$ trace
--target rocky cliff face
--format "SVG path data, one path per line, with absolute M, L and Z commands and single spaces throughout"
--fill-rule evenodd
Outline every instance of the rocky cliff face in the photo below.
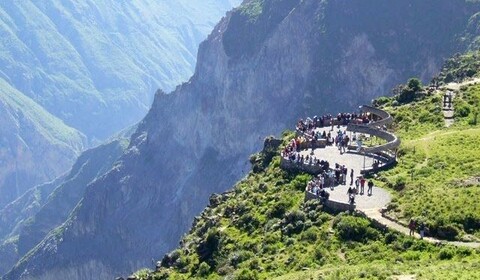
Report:
M 25 0 L 0 2 L 0 91 L 0 189 L 0 207 L 22 195 L 26 189 L 53 179 L 69 169 L 85 145 L 96 145 L 117 131 L 140 120 L 146 113 L 152 102 L 153 94 L 158 87 L 169 91 L 177 84 L 188 79 L 193 72 L 199 43 L 206 37 L 216 23 L 233 4 L 238 4 L 239 0 L 208 0 L 200 2 L 187 0 L 171 1 L 86 1 L 82 2 L 50 0 L 41 2 Z M 21 100 L 21 106 L 11 106 L 11 99 Z M 27 112 L 36 112 L 35 122 L 30 120 Z M 13 107 L 22 111 L 14 112 Z
M 461 48 L 456 39 L 465 29 L 471 16 L 478 10 L 478 6 L 461 1 L 386 1 L 373 0 L 357 2 L 348 1 L 284 0 L 272 1 L 247 1 L 221 21 L 200 48 L 196 72 L 189 82 L 180 86 L 171 94 L 157 93 L 152 108 L 133 136 L 128 150 L 114 169 L 88 188 L 82 202 L 60 232 L 44 240 L 4 278 L 7 279 L 51 279 L 59 275 L 72 279 L 89 278 L 106 278 L 128 273 L 150 263 L 151 258 L 160 258 L 164 253 L 173 248 L 194 217 L 206 204 L 210 193 L 224 191 L 242 176 L 248 155 L 259 149 L 265 135 L 276 134 L 292 126 L 297 118 L 309 115 L 355 109 L 359 105 L 387 92 L 395 85 L 412 76 L 419 76 L 428 80 L 439 67 L 444 59 Z M 426 70 L 419 67 L 426 64 L 430 67 Z

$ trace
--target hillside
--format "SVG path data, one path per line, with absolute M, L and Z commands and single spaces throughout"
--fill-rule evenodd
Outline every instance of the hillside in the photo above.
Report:
M 0 78 L 0 160 L 1 164 L 0 173 L 0 208 L 12 201 L 34 185 L 52 180 L 66 171 L 86 145 L 86 137 L 76 130 L 67 126 L 59 119 L 47 112 L 32 100 L 13 88 L 4 80 Z
M 188 234 L 183 237 L 178 248 L 161 258 L 161 269 L 151 274 L 148 269 L 137 272 L 138 279 L 356 279 L 396 279 L 401 276 L 409 275 L 416 279 L 475 279 L 479 277 L 480 251 L 445 244 L 436 246 L 381 227 L 357 213 L 333 213 L 316 201 L 304 202 L 305 188 L 311 176 L 306 174 L 285 171 L 280 168 L 280 153 L 293 136 L 292 132 L 284 132 L 281 147 L 272 147 L 273 141 L 267 139 L 263 151 L 251 157 L 252 171 L 228 192 L 211 195 L 209 206 L 196 218 Z M 447 61 L 439 76 L 434 79 L 441 87 L 430 93 L 422 90 L 413 92 L 411 100 L 403 101 L 402 92 L 411 91 L 408 85 L 398 86 L 404 89 L 393 96 L 376 99 L 374 103 L 389 111 L 394 118 L 393 132 L 402 136 L 402 145 L 398 153 L 398 164 L 393 168 L 373 176 L 376 185 L 389 189 L 395 198 L 387 207 L 387 214 L 406 224 L 412 218 L 427 225 L 429 235 L 442 239 L 455 240 L 480 241 L 480 218 L 477 200 L 480 190 L 479 176 L 480 158 L 478 151 L 480 128 L 476 121 L 480 103 L 480 84 L 468 82 L 458 69 L 469 69 L 471 73 L 467 79 L 476 78 L 479 72 L 476 52 L 454 57 Z M 461 85 L 455 97 L 455 123 L 446 129 L 441 109 L 443 97 L 449 88 L 456 87 L 446 76 L 451 76 Z
M 469 45 L 465 36 L 472 18 L 479 9 L 478 4 L 464 1 L 395 1 L 388 4 L 382 1 L 315 1 L 270 0 L 266 1 L 247 1 L 220 22 L 205 42 L 201 44 L 195 73 L 189 82 L 182 84 L 171 94 L 157 93 L 151 109 L 132 137 L 129 149 L 121 158 L 115 168 L 89 186 L 82 201 L 61 230 L 45 239 L 7 275 L 5 279 L 47 279 L 54 276 L 72 279 L 87 278 L 109 278 L 121 274 L 125 275 L 150 263 L 152 258 L 161 259 L 165 253 L 175 248 L 181 236 L 190 226 L 193 219 L 205 206 L 211 193 L 223 193 L 248 171 L 248 156 L 259 149 L 264 135 L 279 135 L 284 129 L 293 125 L 298 118 L 310 115 L 356 110 L 358 106 L 386 93 L 397 84 L 415 75 L 426 81 L 439 71 L 444 60 Z M 236 50 L 235 43 L 254 46 L 244 51 L 244 46 Z M 232 33 L 240 36 L 236 42 Z
M 4 140 L 0 144 L 0 162 L 2 166 L 0 173 L 0 207 L 12 201 L 29 188 L 53 179 L 69 169 L 77 156 L 84 148 L 97 145 L 117 131 L 137 123 L 146 113 L 158 88 L 171 91 L 175 85 L 188 79 L 193 72 L 199 43 L 205 38 L 215 24 L 236 1 L 223 0 L 193 1 L 130 1 L 121 3 L 117 1 L 85 2 L 49 0 L 41 3 L 37 1 L 8 1 L 0 3 L 0 72 L 2 99 L 9 98 L 8 104 L 15 98 L 24 115 L 35 114 L 34 124 L 27 123 L 20 113 L 13 113 L 7 108 L 0 111 L 1 136 Z M 34 137 L 31 131 L 41 130 L 43 137 Z M 22 131 L 21 139 L 16 138 L 16 130 Z
M 0 45 L 3 51 L 0 55 L 0 76 L 20 92 L 28 96 L 68 125 L 81 131 L 91 140 L 104 139 L 120 129 L 138 122 L 146 113 L 151 103 L 153 93 L 158 89 L 169 91 L 190 77 L 194 69 L 198 45 L 212 29 L 214 25 L 236 1 L 224 0 L 211 0 L 200 2 L 183 0 L 177 1 L 104 1 L 100 2 L 90 1 L 85 2 L 49 0 L 41 3 L 34 1 L 8 1 L 0 4 Z

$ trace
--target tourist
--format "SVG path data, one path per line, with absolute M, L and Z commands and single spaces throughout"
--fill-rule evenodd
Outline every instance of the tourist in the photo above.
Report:
M 363 194 L 364 192 L 364 188 L 366 180 L 365 179 L 362 175 L 360 178 L 360 194 Z
M 422 240 L 425 235 L 425 226 L 423 222 L 421 222 L 419 228 L 420 240 L 421 238 Z
M 374 184 L 372 180 L 371 179 L 368 183 L 368 189 L 367 193 L 370 197 L 372 194 L 372 192 Z
M 354 171 L 355 170 L 351 169 L 350 176 L 351 181 L 350 182 L 350 186 L 353 185 Z M 357 185 L 357 189 L 358 191 L 358 187 Z
M 410 236 L 414 236 L 414 234 L 416 227 L 416 221 L 413 219 L 411 219 L 408 226 L 409 230 L 410 230 L 409 233 Z
M 348 194 L 350 204 L 354 204 L 355 194 L 355 189 L 351 187 L 349 187 L 347 191 L 347 196 Z

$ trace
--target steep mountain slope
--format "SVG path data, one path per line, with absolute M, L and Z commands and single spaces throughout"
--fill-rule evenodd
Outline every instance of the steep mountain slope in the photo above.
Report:
M 81 131 L 91 139 L 103 139 L 119 129 L 137 122 L 144 116 L 152 101 L 152 95 L 157 89 L 170 90 L 178 83 L 187 80 L 193 71 L 198 44 L 211 30 L 213 26 L 236 1 L 226 0 L 190 1 L 186 0 L 174 1 L 92 1 L 52 0 L 40 2 L 39 1 L 5 1 L 0 4 L 0 49 L 0 60 L 1 76 L 15 88 L 31 98 L 69 125 Z
M 40 107 L 86 135 L 89 145 L 97 144 L 117 131 L 140 120 L 150 106 L 155 91 L 160 87 L 165 90 L 170 90 L 178 83 L 187 79 L 193 71 L 198 46 L 225 12 L 235 1 L 224 0 L 192 1 L 82 1 L 84 2 L 51 0 L 41 2 L 40 1 L 3 1 L 0 5 L 0 77 L 5 91 L 16 90 L 15 95 L 23 94 L 38 104 L 23 102 L 23 110 L 38 111 Z M 59 135 L 74 152 L 66 152 L 62 146 L 55 152 L 51 146 L 60 146 L 55 141 L 33 142 L 33 138 L 25 139 L 25 144 L 35 156 L 21 155 L 21 147 L 11 141 L 0 143 L 0 162 L 6 162 L 0 173 L 0 207 L 10 202 L 29 188 L 52 179 L 68 170 L 84 144 L 74 143 L 80 139 L 65 140 L 79 133 L 64 125 L 51 124 L 44 133 L 56 135 L 62 129 L 66 135 Z M 19 123 L 21 131 L 29 130 L 18 116 L 1 110 L 0 120 Z M 11 138 L 9 124 L 0 122 L 3 127 L 1 137 Z M 47 155 L 45 164 L 39 160 L 38 154 L 46 152 L 55 154 L 55 161 Z M 48 119 L 37 118 L 39 122 L 51 123 Z M 15 190 L 16 180 L 20 186 Z M 19 172 L 14 172 L 17 163 Z M 35 107 L 29 108 L 27 103 Z
M 116 274 L 125 274 L 149 263 L 152 257 L 158 258 L 174 246 L 190 224 L 194 215 L 202 210 L 212 192 L 222 192 L 241 176 L 248 156 L 258 148 L 264 135 L 277 134 L 304 114 L 311 115 L 331 111 L 354 110 L 358 105 L 387 92 L 396 84 L 414 75 L 430 79 L 444 60 L 467 44 L 456 40 L 464 35 L 470 19 L 479 9 L 478 4 L 458 0 L 424 1 L 361 1 L 271 0 L 267 1 L 247 1 L 219 23 L 206 42 L 201 45 L 195 74 L 189 82 L 182 85 L 171 95 L 159 92 L 149 113 L 134 134 L 128 151 L 112 171 L 88 187 L 82 202 L 62 229 L 43 241 L 7 275 L 4 279 L 47 279 L 57 276 L 71 279 L 88 278 L 108 278 Z
M 33 185 L 53 179 L 67 170 L 84 147 L 86 140 L 83 134 L 72 128 L 67 126 L 60 120 L 47 112 L 33 101 L 13 88 L 1 78 L 0 81 L 0 158 L 1 162 L 0 175 L 0 208 L 16 198 Z
M 98 147 L 85 151 L 77 160 L 68 174 L 50 183 L 33 188 L 0 211 L 0 248 L 0 276 L 5 273 L 25 254 L 44 238 L 48 232 L 62 224 L 81 199 L 88 184 L 112 168 L 114 163 L 128 146 L 128 140 L 120 139 Z
M 144 270 L 135 273 L 140 280 L 155 279 L 276 279 L 280 276 L 285 279 L 399 279 L 394 277 L 406 274 L 419 276 L 427 274 L 429 279 L 477 278 L 480 261 L 480 251 L 466 248 L 455 248 L 451 246 L 431 244 L 385 228 L 357 213 L 332 213 L 317 200 L 304 201 L 306 184 L 313 178 L 309 174 L 283 170 L 280 166 L 280 153 L 294 136 L 294 131 L 283 134 L 283 141 L 267 138 L 262 152 L 252 156 L 254 164 L 251 172 L 228 192 L 211 196 L 209 205 L 195 220 L 190 230 L 182 239 L 177 249 L 166 255 L 160 261 L 162 267 L 157 273 L 148 273 Z
M 446 279 L 465 278 L 477 279 L 479 275 L 480 251 L 463 248 L 457 245 L 479 246 L 480 216 L 478 200 L 480 193 L 480 150 L 474 148 L 480 144 L 480 126 L 477 119 L 480 109 L 480 86 L 478 82 L 480 67 L 478 52 L 469 52 L 464 55 L 457 55 L 446 61 L 439 75 L 435 77 L 440 87 L 436 90 L 421 87 L 413 90 L 409 85 L 402 85 L 394 96 L 377 98 L 373 103 L 393 116 L 394 121 L 390 127 L 402 139 L 395 166 L 370 178 L 378 186 L 389 189 L 394 198 L 384 214 L 407 226 L 411 218 L 426 224 L 428 235 L 442 239 L 435 247 L 399 232 L 390 224 L 387 230 L 377 223 L 363 219 L 356 213 L 345 212 L 334 216 L 317 200 L 304 201 L 306 184 L 312 179 L 311 175 L 280 168 L 280 153 L 295 134 L 289 131 L 283 133 L 283 141 L 267 138 L 262 152 L 252 156 L 253 170 L 228 192 L 210 196 L 210 205 L 196 218 L 189 232 L 183 237 L 178 248 L 162 258 L 160 271 L 151 273 L 144 269 L 136 273 L 140 279 L 278 279 L 322 279 L 397 279 L 395 275 L 413 275 L 409 278 Z M 444 96 L 449 88 L 456 88 L 454 124 L 446 127 L 442 109 Z M 445 239 L 462 240 L 467 243 L 445 242 Z M 460 87 L 450 83 L 452 79 L 458 80 Z M 409 92 L 411 98 L 405 98 L 405 92 Z M 375 233 L 380 228 L 382 237 Z M 378 193 L 372 195 L 377 199 Z

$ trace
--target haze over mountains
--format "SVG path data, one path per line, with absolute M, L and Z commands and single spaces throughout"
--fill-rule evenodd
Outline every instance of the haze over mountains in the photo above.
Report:
M 151 104 L 155 92 L 159 89 L 168 92 L 181 82 L 187 80 L 193 72 L 198 46 L 221 17 L 238 1 L 222 0 L 192 1 L 188 0 L 170 1 L 84 1 L 64 0 L 27 1 L 3 1 L 0 6 L 0 115 L 2 136 L 0 140 L 0 208 L 34 185 L 53 179 L 67 170 L 82 150 L 91 145 L 97 145 L 115 132 L 137 122 L 145 115 Z
M 211 193 L 224 191 L 243 175 L 249 155 L 258 149 L 264 136 L 279 133 L 301 116 L 352 110 L 376 97 L 386 94 L 393 86 L 415 75 L 427 81 L 439 70 L 444 60 L 456 52 L 468 49 L 478 35 L 478 4 L 463 0 L 389 1 L 370 0 L 366 1 L 268 0 L 262 1 L 252 0 L 245 2 L 221 21 L 200 48 L 195 75 L 171 94 L 157 93 L 151 109 L 131 138 L 130 145 L 111 170 L 88 185 L 84 196 L 63 225 L 52 232 L 20 260 L 4 279 L 52 279 L 56 277 L 72 279 L 108 279 L 120 274 L 126 274 L 149 264 L 152 257 L 157 259 L 174 247 L 193 219 L 205 206 Z

